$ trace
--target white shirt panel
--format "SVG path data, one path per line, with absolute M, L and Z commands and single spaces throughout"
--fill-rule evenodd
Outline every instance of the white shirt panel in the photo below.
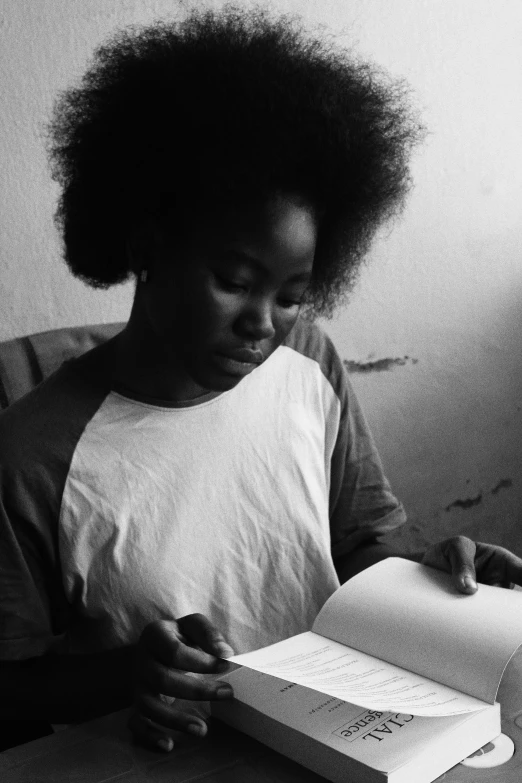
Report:
M 239 654 L 309 629 L 323 603 L 339 585 L 330 554 L 329 511 L 330 462 L 339 427 L 340 403 L 316 361 L 282 345 L 271 357 L 232 390 L 206 402 L 185 407 L 163 408 L 132 400 L 111 392 L 88 424 L 75 451 L 63 493 L 60 523 L 60 550 L 66 595 L 80 613 L 106 628 L 98 648 L 135 642 L 147 623 L 158 618 L 172 619 L 198 611 L 210 617 Z M 85 638 L 78 645 L 85 650 Z

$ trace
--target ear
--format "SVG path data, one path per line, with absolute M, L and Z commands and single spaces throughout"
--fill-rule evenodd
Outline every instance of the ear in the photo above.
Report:
M 143 269 L 150 269 L 153 264 L 158 246 L 158 231 L 156 226 L 149 220 L 136 226 L 128 235 L 125 240 L 127 257 L 130 271 L 131 270 L 137 277 Z
M 142 266 L 139 261 L 134 240 L 134 237 L 127 237 L 125 241 L 125 249 L 129 270 L 137 276 L 138 276 Z

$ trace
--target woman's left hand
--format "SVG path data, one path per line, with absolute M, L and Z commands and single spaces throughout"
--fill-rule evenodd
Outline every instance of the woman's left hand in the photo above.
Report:
M 474 542 L 468 538 L 461 536 L 456 536 L 430 546 L 421 560 L 423 564 L 451 573 L 454 585 L 462 593 L 473 594 L 478 590 L 477 582 L 509 588 L 513 587 L 513 584 L 522 585 L 522 559 L 518 557 L 508 550 L 499 546 Z

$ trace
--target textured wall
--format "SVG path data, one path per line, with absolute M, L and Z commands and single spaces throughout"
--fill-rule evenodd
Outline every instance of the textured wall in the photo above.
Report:
M 410 512 L 409 541 L 415 544 L 458 531 L 521 548 L 522 360 L 520 351 L 522 284 L 522 158 L 519 147 L 522 128 L 522 5 L 519 0 L 319 0 L 276 0 L 273 7 L 300 12 L 312 22 L 326 22 L 346 43 L 410 82 L 431 134 L 414 161 L 415 186 L 403 221 L 380 237 L 349 305 L 326 326 L 353 372 L 353 379 L 375 433 L 391 482 Z M 126 319 L 130 304 L 130 285 L 95 293 L 70 277 L 59 258 L 59 245 L 51 220 L 56 193 L 49 179 L 43 148 L 43 128 L 55 93 L 79 76 L 95 45 L 117 26 L 178 14 L 183 4 L 164 0 L 21 0 L 4 0 L 0 8 L 0 54 L 4 85 L 0 100 L 1 199 L 0 286 L 0 339 L 59 326 Z
M 414 88 L 431 134 L 414 162 L 415 189 L 403 222 L 377 244 L 350 306 L 328 327 L 344 357 L 360 363 L 360 371 L 373 361 L 375 368 L 352 376 L 369 415 L 392 484 L 406 503 L 417 541 L 459 531 L 522 549 L 522 219 L 522 157 L 520 146 L 522 127 L 522 5 L 518 1 L 396 2 L 363 2 L 356 28 L 359 51 L 370 53 L 393 72 L 406 76 Z

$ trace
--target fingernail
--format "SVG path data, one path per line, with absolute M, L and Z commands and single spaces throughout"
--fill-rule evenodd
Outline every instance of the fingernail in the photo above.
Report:
M 463 582 L 466 588 L 474 590 L 478 589 L 477 588 L 477 584 L 475 580 L 470 575 L 466 575 L 463 579 Z
M 222 699 L 229 698 L 233 696 L 233 691 L 230 685 L 222 685 L 217 689 L 216 694 L 216 698 Z
M 206 735 L 207 729 L 206 725 L 196 723 L 192 723 L 187 726 L 187 731 L 192 734 L 201 737 Z
M 174 745 L 173 739 L 169 737 L 164 737 L 157 740 L 157 746 L 165 752 L 169 752 L 173 749 Z
M 220 657 L 227 658 L 232 656 L 235 654 L 233 649 L 227 644 L 223 643 L 218 645 L 218 652 Z

